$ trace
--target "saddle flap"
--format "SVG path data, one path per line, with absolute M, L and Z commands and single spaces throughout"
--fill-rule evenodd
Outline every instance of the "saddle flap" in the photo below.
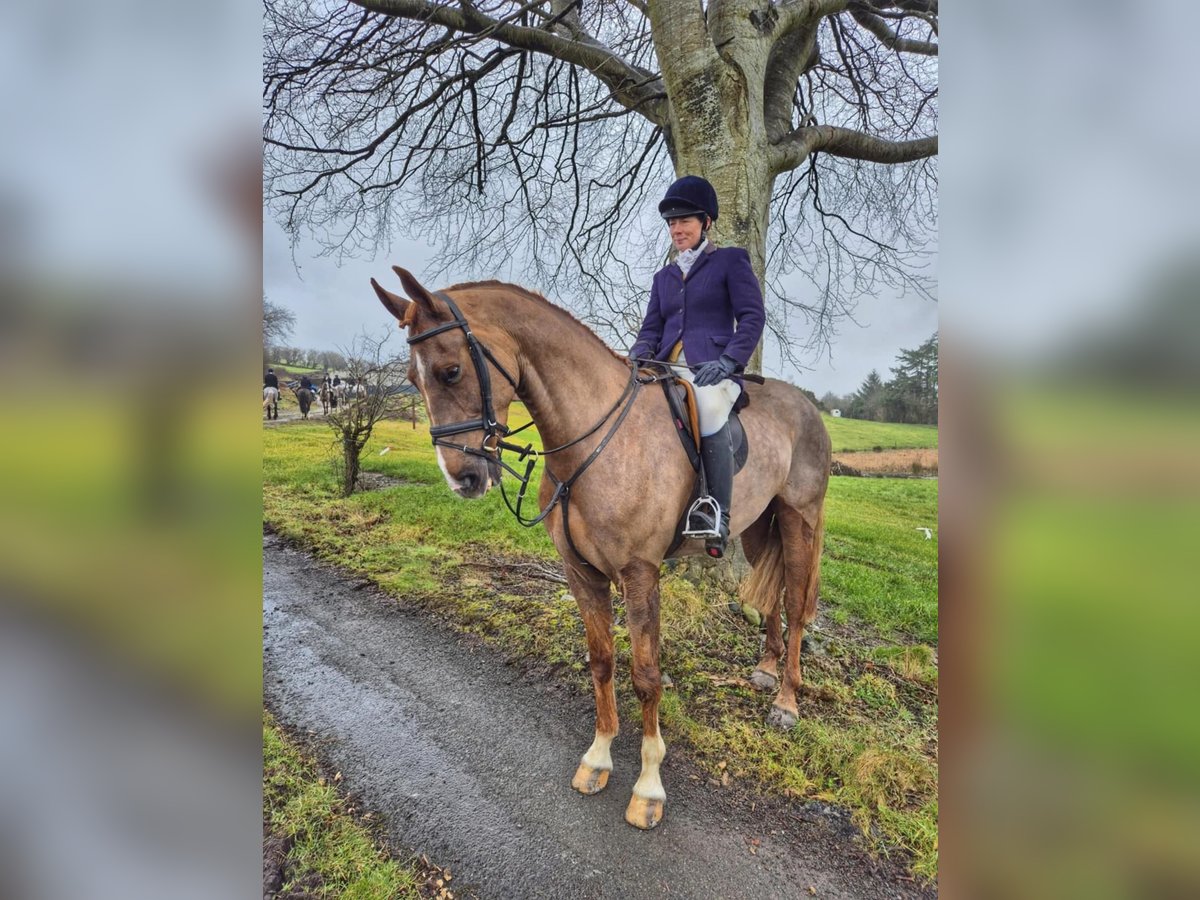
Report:
M 699 445 L 701 439 L 694 388 L 687 380 L 675 378 L 662 381 L 674 424 L 694 470 L 699 471 L 700 463 Z M 740 420 L 739 410 L 746 406 L 744 390 L 729 416 L 730 436 L 734 452 L 734 473 L 740 472 L 748 457 L 748 438 Z

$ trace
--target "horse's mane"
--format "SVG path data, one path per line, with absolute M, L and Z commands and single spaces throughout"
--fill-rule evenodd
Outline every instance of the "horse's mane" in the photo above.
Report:
M 443 289 L 449 291 L 476 289 L 491 289 L 500 288 L 512 291 L 526 298 L 534 301 L 544 306 L 555 314 L 578 326 L 584 333 L 610 353 L 615 358 L 623 362 L 625 358 L 614 351 L 587 325 L 564 308 L 555 304 L 543 295 L 539 293 L 517 285 L 496 280 L 459 283 Z

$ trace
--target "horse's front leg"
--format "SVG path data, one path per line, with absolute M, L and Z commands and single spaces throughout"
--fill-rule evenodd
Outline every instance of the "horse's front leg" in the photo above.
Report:
M 580 571 L 568 562 L 566 569 L 568 584 L 578 604 L 586 631 L 589 655 L 589 664 L 593 680 L 597 714 L 594 741 L 582 758 L 571 784 L 577 791 L 588 795 L 597 793 L 605 787 L 613 766 L 610 749 L 619 729 L 613 678 L 612 606 L 609 580 L 603 575 L 593 576 Z
M 658 710 L 662 690 L 659 663 L 659 566 L 644 560 L 635 560 L 620 570 L 621 586 L 626 606 L 632 654 L 632 676 L 635 692 L 642 704 L 643 734 L 641 753 L 642 768 L 626 812 L 626 821 L 639 828 L 651 829 L 661 821 L 665 804 L 665 794 L 659 770 L 667 749 L 659 731 Z

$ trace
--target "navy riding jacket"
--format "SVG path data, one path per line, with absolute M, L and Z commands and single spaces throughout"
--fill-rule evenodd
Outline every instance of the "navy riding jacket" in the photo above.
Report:
M 685 278 L 680 268 L 672 262 L 654 275 L 648 309 L 630 355 L 666 361 L 676 343 L 681 340 L 688 365 L 694 369 L 725 354 L 737 361 L 740 370 L 747 364 L 761 337 L 765 322 L 763 295 L 746 250 L 739 248 L 718 248 L 709 242 Z

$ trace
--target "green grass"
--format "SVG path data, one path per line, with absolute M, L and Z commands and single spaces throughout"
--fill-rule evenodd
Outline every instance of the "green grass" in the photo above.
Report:
M 274 362 L 269 366 L 276 369 L 277 374 L 282 371 L 299 374 L 321 372 L 326 371 L 321 367 L 308 367 L 294 364 Z
M 938 426 L 888 423 L 834 417 L 823 413 L 822 417 L 830 435 L 833 452 L 883 449 L 938 448 Z
M 309 887 L 309 896 L 366 900 L 403 900 L 421 897 L 420 887 L 424 880 L 415 864 L 399 862 L 375 841 L 368 829 L 353 818 L 336 789 L 319 774 L 316 763 L 292 743 L 269 715 L 264 713 L 263 732 L 263 780 L 264 814 L 273 834 L 295 838 L 288 857 L 291 875 L 282 886 L 285 893 L 302 878 L 308 886 L 315 879 L 319 887 Z
M 883 853 L 904 850 L 914 873 L 932 879 L 937 869 L 937 672 L 931 646 L 937 642 L 937 481 L 831 478 L 822 579 L 823 653 L 807 657 L 800 723 L 786 735 L 764 725 L 772 697 L 753 692 L 745 680 L 759 657 L 759 630 L 728 610 L 730 594 L 685 574 L 690 562 L 662 580 L 662 665 L 675 682 L 661 704 L 661 718 L 667 742 L 683 742 L 697 762 L 718 777 L 726 771 L 768 793 L 830 802 L 849 809 L 872 847 Z M 560 585 L 500 571 L 502 559 L 541 560 L 557 570 L 557 555 L 543 528 L 519 528 L 495 491 L 476 501 L 464 501 L 447 490 L 424 426 L 390 422 L 381 424 L 363 456 L 363 469 L 403 480 L 392 487 L 339 499 L 330 464 L 332 434 L 319 423 L 264 430 L 264 516 L 280 532 L 491 644 L 509 657 L 533 662 L 590 697 L 585 638 L 574 602 Z M 628 730 L 641 718 L 629 683 L 629 639 L 619 598 L 614 629 L 622 720 Z M 927 541 L 918 526 L 931 527 L 934 539 Z
M 885 638 L 901 634 L 929 643 L 937 642 L 937 572 L 938 482 L 933 480 L 833 477 L 827 494 L 825 546 L 822 562 L 821 598 L 835 618 L 846 622 L 850 616 L 877 629 Z M 933 539 L 927 539 L 922 528 L 929 528 Z

